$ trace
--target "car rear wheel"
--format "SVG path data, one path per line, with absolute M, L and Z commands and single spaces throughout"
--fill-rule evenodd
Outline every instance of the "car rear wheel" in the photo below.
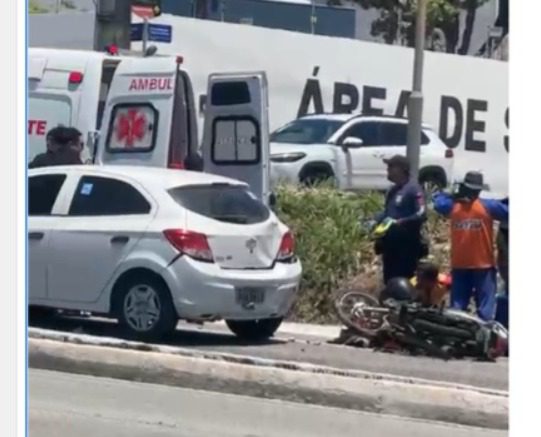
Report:
M 264 319 L 244 321 L 230 320 L 226 320 L 226 323 L 229 329 L 239 338 L 243 340 L 256 341 L 265 340 L 273 336 L 278 329 L 282 322 L 283 318 L 270 318 L 268 319 Z
M 173 331 L 176 326 L 178 319 L 168 288 L 161 280 L 151 275 L 136 275 L 123 281 L 117 291 L 115 302 L 115 312 L 120 324 L 127 332 L 129 336 L 142 340 L 158 340 Z

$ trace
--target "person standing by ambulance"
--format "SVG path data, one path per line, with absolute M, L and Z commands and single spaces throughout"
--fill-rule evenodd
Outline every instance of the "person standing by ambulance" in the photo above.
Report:
M 434 208 L 436 212 L 450 219 L 452 284 L 451 289 L 451 307 L 466 311 L 474 294 L 478 316 L 484 320 L 494 320 L 496 305 L 496 264 L 494 252 L 494 221 L 508 222 L 508 206 L 501 201 L 490 199 L 480 199 L 480 193 L 485 187 L 482 173 L 469 171 L 459 185 L 457 194 L 435 193 L 434 198 Z
M 51 166 L 72 165 L 78 165 L 82 164 L 81 158 L 81 154 L 83 147 L 81 132 L 77 129 L 72 127 L 59 126 L 52 129 L 47 133 L 46 138 L 47 151 L 43 154 L 37 155 L 29 165 L 29 168 L 35 168 Z
M 64 136 L 65 128 L 61 126 L 57 126 L 49 130 L 46 135 L 46 151 L 34 157 L 34 159 L 29 163 L 29 168 L 36 168 L 54 165 L 55 159 L 56 154 L 61 144 L 64 140 Z

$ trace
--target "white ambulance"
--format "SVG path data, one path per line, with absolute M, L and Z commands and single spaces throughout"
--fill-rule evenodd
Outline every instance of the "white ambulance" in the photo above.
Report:
M 180 168 L 188 153 L 198 149 L 197 112 L 189 73 L 182 69 L 182 57 L 119 55 L 115 53 L 53 49 L 30 48 L 28 64 L 28 161 L 46 150 L 45 136 L 50 129 L 59 125 L 76 127 L 83 133 L 85 141 L 85 159 L 97 165 L 120 164 Z M 269 159 L 268 88 L 265 72 L 250 73 L 213 74 L 209 76 L 201 152 L 205 163 L 205 171 L 242 180 L 249 184 L 253 192 L 267 204 L 269 197 Z

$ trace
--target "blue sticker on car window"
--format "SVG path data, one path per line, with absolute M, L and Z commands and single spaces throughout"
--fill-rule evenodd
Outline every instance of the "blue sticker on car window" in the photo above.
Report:
M 80 193 L 81 195 L 85 195 L 86 196 L 90 195 L 93 189 L 93 184 L 91 183 L 84 183 L 81 188 Z

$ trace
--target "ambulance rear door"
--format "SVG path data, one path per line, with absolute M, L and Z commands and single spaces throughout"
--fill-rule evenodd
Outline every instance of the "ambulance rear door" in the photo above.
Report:
M 202 146 L 202 153 L 206 172 L 225 176 L 241 180 L 249 184 L 251 191 L 261 199 L 265 204 L 269 204 L 269 181 L 270 177 L 269 156 L 268 87 L 265 72 L 241 73 L 211 74 L 208 81 Z

